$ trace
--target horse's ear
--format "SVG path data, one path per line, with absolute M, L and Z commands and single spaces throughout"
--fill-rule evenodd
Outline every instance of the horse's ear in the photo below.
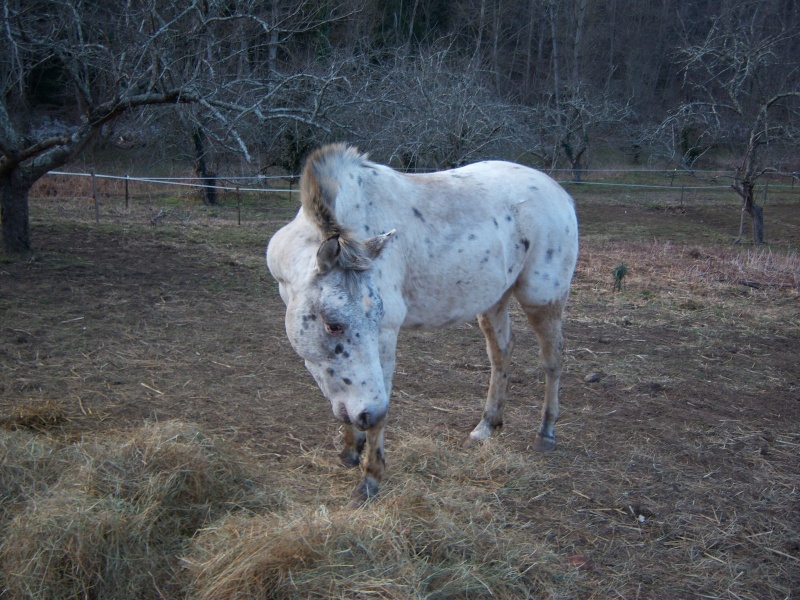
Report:
M 370 259 L 374 259 L 378 257 L 388 241 L 396 233 L 396 229 L 392 229 L 386 233 L 376 236 L 365 241 L 364 244 Z
M 341 248 L 338 236 L 333 236 L 324 241 L 320 246 L 318 250 L 316 259 L 317 263 L 317 269 L 320 274 L 326 273 L 333 269 L 338 263 L 341 252 Z

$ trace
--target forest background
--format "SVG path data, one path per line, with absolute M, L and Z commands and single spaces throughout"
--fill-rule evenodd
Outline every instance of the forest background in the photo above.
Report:
M 263 173 L 276 168 L 295 175 L 309 149 L 331 140 L 354 142 L 376 159 L 410 171 L 452 167 L 485 158 L 504 158 L 543 168 L 567 167 L 578 182 L 587 165 L 623 161 L 632 165 L 657 164 L 690 171 L 710 164 L 731 167 L 731 183 L 756 226 L 763 217 L 753 195 L 757 180 L 772 170 L 791 174 L 800 168 L 796 150 L 800 128 L 800 10 L 796 1 L 646 0 L 306 0 L 266 2 L 255 0 L 194 0 L 103 2 L 92 0 L 3 0 L 2 5 L 2 101 L 0 105 L 0 176 L 4 248 L 12 252 L 29 250 L 28 194 L 33 184 L 47 172 L 69 163 L 85 151 L 162 166 L 182 161 L 212 186 L 218 176 Z

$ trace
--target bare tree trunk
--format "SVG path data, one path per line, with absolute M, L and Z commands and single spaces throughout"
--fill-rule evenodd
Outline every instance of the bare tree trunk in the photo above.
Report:
M 558 31 L 556 17 L 556 0 L 549 0 L 552 44 L 553 82 L 555 105 L 556 122 L 558 134 L 555 139 L 552 155 L 553 168 L 557 165 L 559 139 L 562 135 L 563 130 L 562 126 L 561 105 L 561 84 L 559 66 L 558 39 L 557 35 Z
M 196 127 L 192 134 L 195 150 L 197 175 L 202 179 L 203 188 L 203 196 L 205 204 L 213 206 L 217 204 L 216 183 L 216 175 L 208 169 L 206 159 L 205 134 L 202 128 Z
M 526 44 L 526 64 L 524 76 L 524 88 L 523 92 L 527 99 L 529 92 L 531 85 L 531 75 L 534 69 L 533 48 L 533 30 L 535 22 L 535 0 L 531 0 L 529 8 L 529 20 Z
M 501 70 L 499 62 L 499 42 L 501 22 L 500 24 L 501 1 L 499 0 L 495 3 L 494 10 L 495 11 L 494 18 L 492 46 L 492 64 L 494 73 L 495 85 L 495 89 L 498 93 L 500 89 Z
M 576 22 L 574 38 L 572 73 L 572 84 L 575 86 L 580 85 L 583 40 L 585 28 L 585 16 L 587 4 L 587 0 L 578 0 L 575 5 L 576 15 Z
M 734 243 L 740 243 L 743 237 L 744 223 L 744 213 L 748 214 L 752 220 L 753 242 L 756 246 L 764 243 L 763 207 L 756 204 L 755 197 L 755 188 L 757 180 L 763 173 L 758 173 L 757 166 L 757 154 L 758 148 L 761 143 L 760 132 L 754 126 L 751 130 L 746 153 L 741 165 L 737 169 L 733 188 L 742 197 L 742 218 L 740 222 L 739 236 Z
M 761 245 L 765 244 L 764 233 L 763 211 L 763 207 L 759 205 L 753 204 L 752 207 L 752 211 L 751 215 L 753 228 L 753 236 L 754 244 Z
M 746 183 L 736 190 L 743 197 L 739 234 L 738 238 L 734 241 L 734 245 L 740 243 L 744 235 L 745 215 L 748 215 L 751 219 L 752 223 L 753 245 L 761 245 L 765 244 L 764 234 L 763 207 L 755 203 L 754 190 L 754 183 Z
M 21 253 L 30 251 L 30 233 L 28 196 L 34 181 L 29 180 L 19 169 L 13 169 L 7 174 L 0 176 L 0 212 L 2 216 L 2 233 L 4 250 L 9 253 Z
M 481 57 L 481 49 L 484 29 L 485 25 L 486 5 L 486 0 L 481 0 L 480 13 L 478 28 L 478 35 L 475 48 L 474 60 L 476 63 L 480 63 Z

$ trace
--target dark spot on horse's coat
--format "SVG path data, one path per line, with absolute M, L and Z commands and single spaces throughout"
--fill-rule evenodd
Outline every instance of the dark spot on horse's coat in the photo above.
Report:
M 493 218 L 492 220 L 495 226 L 495 227 L 499 227 L 499 225 L 496 219 L 497 218 Z
M 554 250 L 551 248 L 546 251 L 546 261 L 548 262 L 552 261 L 553 257 Z
M 470 234 L 468 237 L 469 240 L 474 240 L 476 239 L 476 235 L 474 234 Z
M 511 222 L 512 220 L 512 219 L 511 215 L 507 215 L 506 214 L 505 219 L 507 222 Z
M 360 208 L 360 204 L 357 203 L 355 206 L 356 211 L 357 210 L 360 210 L 361 206 Z
M 351 385 L 352 383 L 352 382 L 348 377 L 347 379 L 346 377 L 341 380 L 347 385 Z
M 530 243 L 528 239 L 524 238 L 521 241 L 526 251 L 528 251 L 530 247 Z
M 360 176 L 358 176 L 357 181 L 357 182 L 360 187 L 363 183 L 363 178 Z
M 342 353 L 344 349 L 342 344 L 337 344 L 334 349 L 335 354 L 340 354 Z
M 334 376 L 335 374 L 335 369 L 331 368 L 328 368 L 327 371 L 330 376 Z
M 556 288 L 558 288 L 560 285 L 560 283 L 558 279 L 555 279 L 553 282 L 553 286 Z
M 347 359 L 348 358 L 350 357 L 350 353 L 346 351 L 344 352 L 343 352 L 342 356 Z
M 369 233 L 370 229 L 368 225 L 367 227 L 365 224 L 364 228 L 366 233 Z
M 512 274 L 513 269 L 514 268 L 509 267 L 508 270 L 509 275 L 511 272 Z
M 533 185 L 528 188 L 532 191 L 538 191 L 539 188 L 537 186 Z
M 413 208 L 413 213 L 415 217 L 419 219 L 423 222 L 425 222 L 424 216 L 422 214 L 417 208 Z
M 484 257 L 481 261 L 481 264 L 485 264 L 488 263 L 488 257 Z

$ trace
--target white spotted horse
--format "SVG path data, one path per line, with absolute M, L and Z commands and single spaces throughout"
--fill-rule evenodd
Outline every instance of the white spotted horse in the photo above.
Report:
M 342 460 L 346 466 L 362 466 L 363 478 L 352 494 L 356 505 L 376 495 L 385 467 L 383 444 L 400 328 L 441 327 L 461 323 L 478 316 L 491 364 L 489 390 L 482 419 L 469 435 L 466 446 L 486 439 L 502 424 L 514 339 L 508 311 L 512 296 L 520 303 L 537 338 L 546 382 L 541 424 L 533 445 L 538 452 L 555 449 L 555 426 L 559 413 L 559 385 L 562 367 L 562 318 L 578 253 L 578 228 L 573 199 L 553 180 L 541 172 L 509 162 L 489 161 L 430 174 L 405 174 L 372 162 L 353 147 L 335 143 L 318 149 L 308 157 L 300 180 L 301 207 L 295 219 L 277 232 L 268 244 L 267 263 L 286 305 L 285 327 L 290 342 L 331 404 L 334 415 L 345 423 Z

